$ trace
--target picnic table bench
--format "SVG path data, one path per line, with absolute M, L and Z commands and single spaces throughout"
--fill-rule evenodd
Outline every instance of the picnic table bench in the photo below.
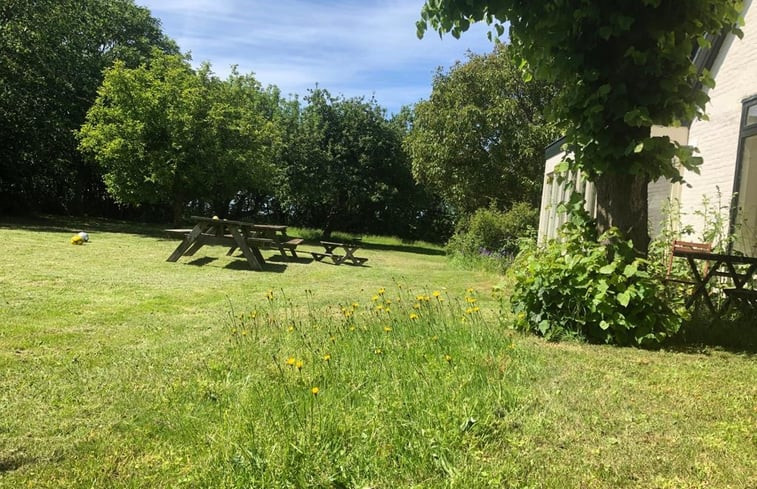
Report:
M 360 245 L 356 243 L 345 243 L 326 241 L 319 241 L 326 251 L 322 252 L 310 252 L 313 257 L 316 261 L 322 261 L 327 258 L 331 259 L 334 265 L 340 265 L 346 262 L 359 266 L 364 264 L 369 259 L 361 257 L 354 256 L 355 251 L 359 249 Z M 340 254 L 334 253 L 334 250 L 342 249 L 345 254 Z
M 206 245 L 215 245 L 226 246 L 230 248 L 226 255 L 231 255 L 236 249 L 240 249 L 253 270 L 262 270 L 265 260 L 260 250 L 267 248 L 277 248 L 284 257 L 287 250 L 296 258 L 295 248 L 303 241 L 298 238 L 290 239 L 286 234 L 286 226 L 274 225 L 261 225 L 248 222 L 198 216 L 191 216 L 197 224 L 191 229 L 165 229 L 166 234 L 170 237 L 181 238 L 181 242 L 166 261 L 175 262 L 182 256 L 192 256 L 201 248 Z
M 730 305 L 735 303 L 747 309 L 751 307 L 753 311 L 757 311 L 757 289 L 754 288 L 757 283 L 757 258 L 745 256 L 725 254 L 708 251 L 689 246 L 680 246 L 676 248 L 675 244 L 672 253 L 673 257 L 685 258 L 689 266 L 693 279 L 694 290 L 684 304 L 687 308 L 692 306 L 698 298 L 702 298 L 705 304 L 715 315 L 719 316 L 726 312 Z M 717 277 L 731 282 L 732 286 L 722 288 L 725 299 L 722 304 L 716 306 L 709 294 L 707 288 L 709 282 Z M 705 262 L 704 272 L 700 272 L 697 262 Z

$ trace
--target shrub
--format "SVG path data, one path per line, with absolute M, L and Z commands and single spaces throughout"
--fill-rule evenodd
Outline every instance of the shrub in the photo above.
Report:
M 488 258 L 511 261 L 519 249 L 518 243 L 521 238 L 533 234 L 538 220 L 538 210 L 526 203 L 518 203 L 505 213 L 493 207 L 479 209 L 471 216 L 460 224 L 457 230 L 448 243 L 447 248 L 448 253 L 462 255 L 466 257 L 475 257 L 482 256 Z
M 582 337 L 590 341 L 626 345 L 653 345 L 676 333 L 681 325 L 685 311 L 676 300 L 668 296 L 659 272 L 647 261 L 636 256 L 631 242 L 623 238 L 616 228 L 598 237 L 593 223 L 585 213 L 574 213 L 561 230 L 561 240 L 551 242 L 543 249 L 526 250 L 516 260 L 518 265 L 512 267 L 515 283 L 512 301 L 518 327 L 552 339 L 568 336 Z

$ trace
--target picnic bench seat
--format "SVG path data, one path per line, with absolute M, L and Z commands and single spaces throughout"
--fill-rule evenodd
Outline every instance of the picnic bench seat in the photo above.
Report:
M 191 228 L 176 228 L 172 229 L 165 229 L 163 230 L 167 237 L 175 239 L 183 239 L 191 232 Z
M 292 238 L 287 241 L 279 242 L 275 244 L 282 256 L 287 257 L 286 251 L 288 250 L 293 258 L 297 258 L 296 250 L 297 246 L 298 246 L 304 242 L 304 238 Z
M 308 253 L 310 253 L 316 261 L 321 261 L 327 258 L 331 259 L 335 265 L 340 265 L 344 259 L 344 255 L 332 254 L 334 253 L 312 252 L 312 251 Z
M 757 312 L 757 290 L 738 288 L 728 288 L 723 291 L 726 296 L 732 301 L 746 310 L 750 309 Z

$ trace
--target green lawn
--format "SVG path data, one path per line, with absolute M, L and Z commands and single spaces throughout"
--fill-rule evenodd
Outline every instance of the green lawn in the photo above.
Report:
M 270 261 L 266 272 L 251 272 L 241 257 L 226 257 L 223 248 L 204 248 L 195 257 L 165 262 L 177 242 L 161 238 L 159 228 L 107 221 L 4 221 L 0 227 L 0 487 L 331 487 L 382 488 L 405 487 L 641 487 L 646 488 L 757 487 L 757 362 L 752 354 L 705 347 L 686 351 L 650 351 L 568 343 L 554 344 L 510 332 L 505 298 L 491 292 L 499 277 L 452 268 L 438 247 L 425 244 L 410 245 L 386 238 L 366 238 L 367 267 L 335 266 L 323 263 Z M 90 232 L 90 244 L 71 246 L 67 240 L 80 228 Z

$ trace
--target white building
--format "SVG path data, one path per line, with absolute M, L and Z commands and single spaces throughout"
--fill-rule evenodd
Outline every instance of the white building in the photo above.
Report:
M 697 52 L 694 63 L 709 69 L 716 83 L 715 87 L 707 90 L 710 100 L 705 109 L 710 121 L 693 121 L 688 127 L 670 128 L 654 127 L 651 135 L 666 134 L 679 143 L 697 147 L 703 162 L 699 174 L 683 172 L 684 184 L 672 184 L 668 181 L 660 180 L 649 185 L 649 224 L 651 233 L 655 235 L 663 218 L 662 212 L 669 202 L 677 202 L 682 212 L 680 226 L 692 226 L 699 234 L 704 221 L 693 212 L 700 209 L 705 198 L 716 204 L 719 198 L 724 205 L 732 204 L 730 214 L 725 219 L 738 226 L 739 234 L 733 248 L 751 256 L 757 256 L 757 8 L 751 9 L 752 0 L 745 0 L 744 15 L 743 40 L 731 34 L 715 39 L 711 50 Z M 546 163 L 539 229 L 540 242 L 555 237 L 557 229 L 564 219 L 557 211 L 556 206 L 566 198 L 564 187 L 557 185 L 553 178 L 555 169 L 564 157 L 559 140 L 546 149 Z M 594 215 L 596 204 L 596 197 L 591 185 L 574 176 L 578 191 L 586 192 L 586 209 Z

